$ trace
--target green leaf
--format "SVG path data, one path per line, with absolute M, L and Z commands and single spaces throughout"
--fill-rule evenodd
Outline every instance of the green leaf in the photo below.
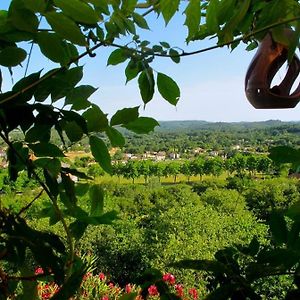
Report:
M 219 30 L 219 26 L 217 16 L 218 16 L 219 0 L 210 0 L 208 6 L 206 10 L 206 22 L 207 30 L 210 32 L 218 32 Z
M 33 164 L 37 167 L 47 169 L 50 174 L 53 178 L 57 178 L 61 170 L 61 164 L 58 158 L 39 158 L 35 160 L 34 159 Z
M 180 90 L 177 84 L 173 79 L 162 73 L 158 73 L 157 78 L 157 84 L 158 90 L 164 99 L 168 101 L 171 105 L 176 105 L 179 99 L 180 95 Z
M 138 82 L 141 96 L 144 103 L 146 104 L 152 100 L 154 93 L 154 88 L 155 84 L 154 80 L 153 73 L 152 69 L 148 68 L 149 69 L 145 69 L 140 75 L 138 79 Z
M 35 14 L 31 11 L 27 9 L 12 9 L 9 14 L 9 18 L 12 23 L 13 26 L 21 31 L 25 31 L 35 33 L 37 30 L 39 22 L 38 19 Z
M 124 18 L 124 22 L 125 26 L 127 32 L 130 33 L 134 35 L 136 34 L 136 30 L 135 25 L 133 21 L 127 18 Z
M 40 32 L 37 36 L 37 42 L 39 46 L 42 53 L 48 58 L 54 62 L 60 63 L 61 65 L 65 65 L 69 62 L 70 58 L 68 54 L 67 45 L 56 33 Z
M 0 51 L 0 65 L 7 67 L 13 67 L 18 65 L 23 61 L 24 61 L 27 55 L 26 51 L 20 48 L 16 47 L 7 47 Z
M 110 141 L 112 146 L 115 147 L 123 147 L 125 144 L 125 139 L 123 135 L 116 129 L 112 127 L 107 127 L 106 132 L 107 135 Z
M 102 187 L 98 184 L 90 187 L 89 192 L 89 198 L 91 202 L 90 215 L 91 216 L 98 216 L 102 215 L 104 206 L 104 192 Z
M 80 220 L 87 223 L 88 224 L 94 225 L 109 224 L 107 225 L 114 223 L 112 222 L 118 219 L 116 211 L 111 211 L 99 216 L 85 216 L 79 217 Z
M 41 142 L 42 143 L 30 144 L 28 145 L 30 149 L 32 149 L 35 155 L 39 157 L 43 156 L 56 157 L 64 157 L 64 155 L 62 151 L 55 145 L 54 144 Z
M 55 77 L 59 79 L 61 81 L 70 86 L 75 87 L 75 85 L 79 83 L 83 76 L 83 67 L 81 66 L 77 67 L 76 67 L 66 70 L 65 72 L 61 72 L 56 76 Z
M 200 1 L 201 0 L 190 0 L 189 3 L 184 12 L 186 16 L 186 19 L 184 25 L 186 25 L 188 28 L 188 40 L 191 38 L 198 32 L 199 28 L 201 14 Z
M 221 1 L 219 5 L 218 18 L 219 24 L 223 24 L 227 22 L 232 18 L 234 9 L 235 9 L 236 5 L 236 0 L 228 0 L 224 1 Z
M 27 0 L 23 2 L 26 8 L 34 12 L 44 12 L 46 8 L 46 2 L 43 0 Z
M 122 3 L 121 10 L 124 11 L 125 14 L 128 14 L 133 12 L 136 6 L 137 2 L 137 0 L 123 0 Z
M 87 127 L 89 132 L 94 132 L 103 131 L 107 128 L 108 124 L 108 121 L 106 116 L 101 110 L 98 106 L 93 104 L 92 107 L 83 113 L 83 117 L 86 119 L 87 123 Z
M 169 51 L 169 53 L 170 57 L 173 62 L 178 63 L 180 62 L 180 57 L 178 51 L 174 50 L 176 49 L 171 48 Z
M 21 91 L 25 88 L 27 88 L 39 80 L 41 72 L 37 72 L 31 74 L 26 77 L 25 77 L 20 80 L 13 86 L 12 90 L 13 92 L 17 92 Z M 18 102 L 26 102 L 30 100 L 33 96 L 35 90 L 36 89 L 32 88 L 24 92 L 18 98 Z
M 51 98 L 53 102 L 54 102 L 68 95 L 73 90 L 75 85 L 80 81 L 83 75 L 82 71 L 82 67 L 74 67 L 76 68 L 69 69 L 63 72 L 59 72 L 56 76 L 52 77 L 43 88 L 45 88 L 48 93 L 49 84 L 51 86 L 50 90 L 51 94 Z
M 159 124 L 155 119 L 146 117 L 140 117 L 136 119 L 136 120 L 123 125 L 121 126 L 123 127 L 138 134 L 146 134 L 152 131 L 154 131 L 155 126 L 159 126 Z
M 80 240 L 84 233 L 88 225 L 86 222 L 81 222 L 83 221 L 76 220 L 69 225 L 69 229 L 72 235 L 76 240 Z
M 92 179 L 92 177 L 87 176 L 85 173 L 80 171 L 76 169 L 66 168 L 67 167 L 62 167 L 62 169 L 65 173 L 73 175 L 79 178 L 86 179 Z
M 75 187 L 76 195 L 81 197 L 85 195 L 88 191 L 89 189 L 89 185 L 90 184 L 86 183 L 77 182 Z
M 83 133 L 87 134 L 88 133 L 86 120 L 79 114 L 73 111 L 61 110 L 64 116 L 64 119 L 68 121 L 73 122 L 73 121 L 77 123 L 80 128 L 82 129 Z
M 93 8 L 85 3 L 78 0 L 54 0 L 54 4 L 60 8 L 63 12 L 64 13 L 76 21 L 80 23 L 89 24 L 96 24 L 100 19 L 97 14 L 93 9 Z
M 142 69 L 141 67 L 141 63 L 139 62 L 135 62 L 134 60 L 130 60 L 125 70 L 126 79 L 126 83 L 135 78 L 139 73 Z
M 129 52 L 123 49 L 115 49 L 110 55 L 107 62 L 107 65 L 116 65 L 122 63 L 128 59 L 128 55 L 126 54 Z
M 245 0 L 241 2 L 241 4 L 236 12 L 231 18 L 225 25 L 223 29 L 224 35 L 224 39 L 223 37 L 222 42 L 228 42 L 232 40 L 233 38 L 234 32 L 247 13 L 248 10 L 251 3 L 251 0 Z
M 91 150 L 92 153 L 95 159 L 100 165 L 103 169 L 105 171 L 110 174 L 112 173 L 111 159 L 106 145 L 105 144 L 102 139 L 94 135 L 89 138 L 89 142 Z
M 96 32 L 97 36 L 100 41 L 103 41 L 104 39 L 104 32 L 102 28 L 98 26 L 97 25 Z
M 160 45 L 165 48 L 169 49 L 170 48 L 170 44 L 166 42 L 160 42 Z
M 164 19 L 166 24 L 167 24 L 174 15 L 178 9 L 180 1 L 181 0 L 161 0 L 160 3 L 160 8 Z
M 54 31 L 58 33 L 61 37 L 66 39 L 78 45 L 82 46 L 86 45 L 85 37 L 84 36 L 75 22 L 61 13 L 51 12 L 45 14 L 45 16 L 48 22 L 51 26 Z
M 134 12 L 133 11 L 132 15 L 134 22 L 141 28 L 146 29 L 150 29 L 147 23 L 147 22 L 144 17 L 139 14 L 138 14 Z
M 280 245 L 287 242 L 288 231 L 286 222 L 284 218 L 283 214 L 280 213 L 275 211 L 272 211 L 269 222 L 270 228 L 271 233 L 274 240 L 276 244 Z
M 70 121 L 72 122 L 67 122 L 63 127 L 63 128 L 65 131 L 67 136 L 71 142 L 76 142 L 82 139 L 83 133 L 82 128 L 74 121 Z
M 0 10 L 0 33 L 3 34 L 11 31 L 15 29 L 14 28 L 10 23 L 9 25 L 8 18 L 8 12 L 5 10 Z
M 45 124 L 40 124 L 32 127 L 26 132 L 25 139 L 26 142 L 33 143 L 38 141 L 45 142 L 49 142 L 51 135 L 51 128 L 49 125 Z
M 72 108 L 76 110 L 79 110 L 87 108 L 90 104 L 90 102 L 86 100 L 98 89 L 92 86 L 88 85 L 81 85 L 71 90 L 69 94 L 67 96 L 65 102 L 66 105 L 71 104 L 73 104 Z
M 279 247 L 272 249 L 267 249 L 264 251 L 260 251 L 257 257 L 257 261 L 259 264 L 263 264 L 274 268 L 275 269 L 281 268 L 285 268 L 289 269 L 297 264 L 299 260 L 299 256 L 298 253 L 293 250 L 288 249 L 284 248 L 277 248 Z M 255 278 L 263 277 L 264 276 L 260 276 L 260 272 L 262 275 L 266 273 L 266 269 L 265 271 L 262 267 L 261 270 L 255 270 L 257 271 L 253 274 L 249 274 Z
M 110 123 L 111 126 L 129 123 L 129 122 L 133 121 L 138 118 L 139 114 L 138 109 L 139 111 L 139 106 L 135 106 L 137 107 L 129 108 L 125 108 L 117 111 L 112 117 Z

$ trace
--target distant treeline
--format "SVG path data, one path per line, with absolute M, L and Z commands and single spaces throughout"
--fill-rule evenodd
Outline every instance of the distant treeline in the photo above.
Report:
M 290 146 L 297 147 L 300 143 L 300 122 L 283 122 L 276 120 L 261 122 L 247 122 L 227 123 L 219 122 L 213 123 L 202 121 L 164 121 L 160 122 L 160 127 L 156 128 L 155 132 L 147 135 L 139 135 L 129 132 L 124 129 L 120 128 L 126 138 L 126 143 L 121 151 L 126 153 L 141 154 L 147 152 L 156 152 L 160 151 L 175 152 L 187 157 L 192 157 L 194 149 L 200 148 L 217 151 L 221 150 L 227 154 L 233 155 L 236 152 L 234 146 L 238 146 L 239 151 L 249 150 L 253 152 L 267 152 L 270 147 L 277 146 Z M 89 151 L 88 140 L 84 137 L 80 142 L 73 145 L 67 145 L 73 150 L 84 150 Z M 59 136 L 53 132 L 51 136 L 53 141 L 58 145 L 63 146 Z M 14 138 L 19 137 L 23 135 L 20 129 L 13 132 Z

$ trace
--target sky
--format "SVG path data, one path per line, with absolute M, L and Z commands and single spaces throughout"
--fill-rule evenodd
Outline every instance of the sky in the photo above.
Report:
M 300 120 L 300 105 L 294 109 L 266 110 L 258 110 L 253 108 L 247 100 L 244 91 L 244 78 L 249 64 L 256 51 L 247 52 L 245 44 L 242 44 L 232 52 L 226 47 L 195 55 L 182 58 L 180 64 L 175 64 L 168 58 L 157 58 L 153 66 L 154 70 L 172 77 L 178 84 L 181 90 L 181 97 L 176 107 L 169 104 L 156 92 L 153 100 L 144 108 L 139 92 L 137 81 L 133 80 L 125 86 L 125 71 L 126 63 L 116 66 L 107 66 L 107 58 L 112 50 L 107 47 L 101 48 L 96 52 L 96 58 L 83 59 L 84 69 L 84 77 L 81 84 L 90 84 L 98 88 L 97 92 L 92 95 L 90 99 L 100 106 L 102 110 L 112 116 L 118 109 L 140 105 L 140 114 L 160 120 L 203 120 L 217 122 L 261 121 L 273 119 L 287 121 L 295 121 Z M 187 52 L 213 45 L 216 40 L 191 42 L 189 45 L 185 45 L 186 28 L 183 24 L 185 19 L 180 12 L 176 18 L 172 19 L 166 28 L 162 18 L 152 16 L 146 17 L 151 31 L 140 31 L 140 37 L 157 43 L 161 41 L 167 41 L 173 46 L 182 48 Z M 48 61 L 43 60 L 40 55 L 38 46 L 34 46 L 33 53 L 29 66 L 29 72 L 32 72 L 57 66 Z M 3 71 L 4 75 L 3 92 L 11 87 L 11 80 L 7 72 Z M 17 81 L 19 76 L 24 76 L 24 66 L 14 69 L 14 80 Z M 0 9 L 7 9 L 11 0 L 0 0 Z M 278 78 L 284 78 L 284 71 Z M 122 43 L 121 39 L 118 43 Z

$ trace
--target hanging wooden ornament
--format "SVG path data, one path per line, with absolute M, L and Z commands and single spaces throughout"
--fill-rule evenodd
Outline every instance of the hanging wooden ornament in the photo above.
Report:
M 300 100 L 300 83 L 293 93 L 291 90 L 300 72 L 300 62 L 298 56 L 294 55 L 288 67 L 287 73 L 279 85 L 271 86 L 272 81 L 276 74 L 282 66 L 288 59 L 288 50 L 285 46 L 274 41 L 271 34 L 269 32 L 261 42 L 257 51 L 250 64 L 246 74 L 245 83 L 245 89 L 246 97 L 253 106 L 258 109 L 271 109 L 294 108 Z M 291 37 L 294 31 L 287 29 L 286 32 L 287 37 Z

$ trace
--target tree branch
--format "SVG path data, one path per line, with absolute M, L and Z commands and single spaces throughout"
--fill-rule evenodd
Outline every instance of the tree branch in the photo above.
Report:
M 290 23 L 295 21 L 300 20 L 300 17 L 296 17 L 291 19 L 290 19 L 271 24 L 271 25 L 266 26 L 257 30 L 252 31 L 249 33 L 240 37 L 227 42 L 201 49 L 190 52 L 184 52 L 180 54 L 176 55 L 172 55 L 159 53 L 151 53 L 151 55 L 159 57 L 179 57 L 190 56 L 198 54 L 226 46 L 245 40 L 247 40 L 252 37 L 253 37 L 258 34 L 271 29 L 278 26 Z M 113 43 L 109 45 L 119 48 L 131 50 L 133 49 L 120 45 Z M 133 50 L 136 52 L 140 54 L 145 54 L 143 51 L 139 50 Z
M 21 214 L 31 207 L 32 204 L 43 194 L 44 190 L 43 188 L 34 198 L 33 200 L 21 209 L 17 215 L 19 218 Z
M 66 234 L 70 253 L 70 265 L 69 272 L 71 271 L 71 267 L 73 263 L 75 253 L 74 252 L 74 248 L 71 234 L 67 224 L 62 213 L 57 204 L 57 200 L 51 193 L 51 192 L 46 185 L 35 171 L 35 170 L 30 169 L 31 172 L 34 177 L 38 182 L 43 189 L 45 191 L 52 202 L 55 212 L 63 226 L 64 230 Z M 10 148 L 26 167 L 27 169 L 31 168 L 26 160 L 25 162 L 23 158 L 14 147 L 13 145 L 5 135 L 0 131 L 0 136 L 4 141 Z M 70 275 L 69 273 L 68 276 Z
M 38 85 L 48 79 L 54 76 L 62 71 L 67 69 L 71 64 L 76 62 L 78 61 L 89 54 L 105 44 L 104 42 L 100 42 L 94 46 L 81 54 L 75 58 L 71 60 L 70 61 L 66 66 L 63 66 L 50 72 L 46 75 L 40 78 L 40 79 L 33 83 L 16 93 L 0 101 L 0 105 L 14 99 L 19 96 L 21 95 L 30 89 Z

